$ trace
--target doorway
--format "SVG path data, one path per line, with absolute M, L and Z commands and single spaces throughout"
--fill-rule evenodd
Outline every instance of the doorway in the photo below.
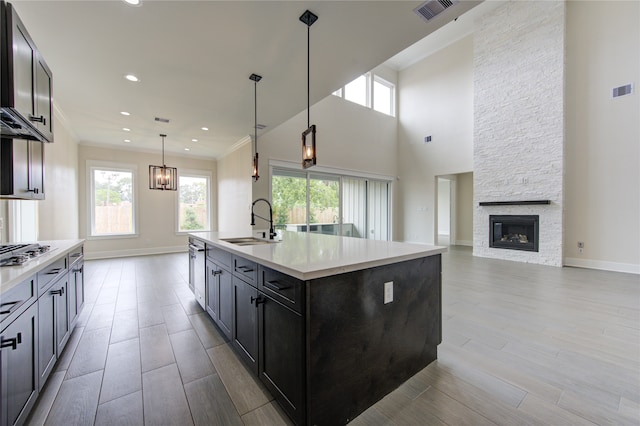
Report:
M 442 246 L 448 246 L 456 242 L 455 235 L 455 178 L 441 177 L 437 177 L 437 204 L 436 227 L 437 233 L 436 244 Z

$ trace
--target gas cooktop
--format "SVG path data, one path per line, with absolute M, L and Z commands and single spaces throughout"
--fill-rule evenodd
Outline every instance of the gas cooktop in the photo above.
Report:
M 47 245 L 42 245 L 35 243 L 28 244 L 22 243 L 17 244 L 8 244 L 0 245 L 0 266 L 7 266 L 22 265 L 31 259 L 39 256 L 49 251 L 51 246 Z

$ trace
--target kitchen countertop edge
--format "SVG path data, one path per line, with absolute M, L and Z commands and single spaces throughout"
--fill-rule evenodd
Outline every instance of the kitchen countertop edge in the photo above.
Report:
M 350 237 L 332 236 L 334 235 L 308 234 L 313 237 L 320 235 L 320 238 L 339 238 L 348 239 L 352 242 L 359 242 L 354 240 L 361 240 L 363 246 L 367 244 L 374 244 L 383 247 L 391 246 L 409 248 L 408 252 L 400 254 L 392 254 L 372 259 L 366 259 L 360 258 L 354 261 L 350 261 L 348 256 L 339 259 L 335 259 L 327 264 L 319 266 L 308 265 L 304 268 L 300 268 L 275 261 L 268 256 L 276 244 L 287 244 L 286 232 L 282 241 L 272 244 L 248 246 L 238 246 L 220 239 L 246 237 L 247 235 L 235 233 L 211 232 L 200 232 L 190 233 L 189 236 L 199 239 L 208 244 L 213 245 L 232 253 L 291 276 L 304 281 L 392 264 L 426 257 L 443 253 L 447 251 L 447 247 L 388 241 L 376 241 Z
M 29 261 L 23 265 L 7 266 L 0 268 L 0 294 L 7 292 L 15 286 L 59 259 L 65 255 L 70 251 L 84 244 L 85 239 L 70 239 L 66 240 L 38 241 L 37 243 L 43 245 L 50 245 L 51 249 L 46 253 L 36 258 Z

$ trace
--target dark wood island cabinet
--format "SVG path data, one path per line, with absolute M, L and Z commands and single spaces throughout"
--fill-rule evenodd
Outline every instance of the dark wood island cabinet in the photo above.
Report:
M 437 358 L 437 346 L 441 341 L 441 254 L 444 248 L 330 236 L 287 232 L 282 241 L 238 247 L 226 241 L 226 235 L 217 233 L 196 233 L 190 235 L 206 244 L 207 260 L 206 273 L 207 311 L 229 340 L 238 356 L 262 382 L 294 422 L 299 425 L 330 425 L 347 423 Z M 310 250 L 319 250 L 321 254 L 312 254 Z M 224 320 L 222 312 L 227 309 L 227 316 Z

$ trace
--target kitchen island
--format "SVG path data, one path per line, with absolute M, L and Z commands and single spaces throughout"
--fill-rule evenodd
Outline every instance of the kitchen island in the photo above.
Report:
M 437 358 L 437 346 L 441 341 L 441 254 L 447 249 L 440 247 L 284 231 L 280 241 L 241 239 L 247 235 L 228 233 L 206 232 L 189 234 L 194 247 L 204 245 L 205 267 L 204 303 L 206 310 L 229 340 L 240 358 L 257 375 L 296 424 L 330 425 L 347 423 Z

